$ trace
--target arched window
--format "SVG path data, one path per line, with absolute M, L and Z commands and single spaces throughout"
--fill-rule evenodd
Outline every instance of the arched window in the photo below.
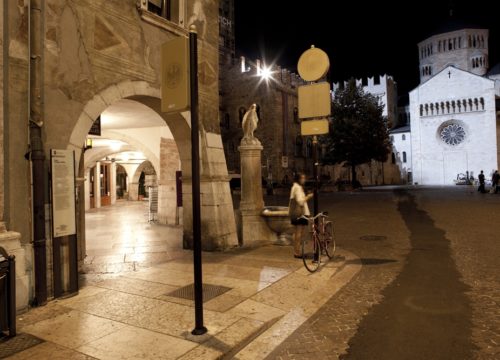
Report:
M 238 111 L 240 126 L 242 122 L 245 114 L 246 113 L 246 109 L 244 107 L 240 107 Z
M 391 158 L 392 164 L 395 164 L 396 162 L 396 156 L 394 152 L 392 152 Z
M 484 109 L 485 111 L 485 102 L 483 97 L 481 97 L 480 100 L 479 100 L 483 111 Z
M 436 103 L 435 102 L 436 114 L 439 114 L 439 105 L 440 104 Z
M 406 140 L 406 136 L 404 133 L 402 136 L 402 141 L 405 141 Z
M 479 111 L 479 102 L 477 98 L 475 98 L 474 101 L 475 107 L 477 112 L 478 109 Z
M 423 116 L 423 105 L 420 105 L 420 116 Z
M 462 106 L 463 104 L 464 111 L 467 111 L 467 102 L 464 98 L 462 101 Z
M 407 156 L 406 152 L 403 152 L 402 155 L 403 163 L 406 163 L 407 161 Z
M 309 137 L 306 142 L 306 156 L 307 158 L 311 158 L 313 154 L 313 147 L 311 138 Z
M 295 143 L 295 157 L 302 157 L 303 155 L 303 140 L 301 136 L 299 134 L 296 138 Z

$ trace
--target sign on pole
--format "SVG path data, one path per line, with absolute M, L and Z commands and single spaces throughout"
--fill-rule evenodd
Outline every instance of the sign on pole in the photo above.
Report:
M 282 168 L 288 168 L 288 165 L 289 161 L 288 156 L 282 156 L 281 160 L 282 166 Z
M 189 62 L 189 39 L 184 37 L 180 36 L 162 45 L 162 73 L 161 78 L 162 112 L 167 113 L 176 113 L 189 110 L 190 105 Z
M 302 136 L 306 136 L 321 135 L 328 134 L 329 130 L 329 123 L 327 119 L 321 119 L 317 120 L 301 121 L 301 134 Z
M 51 149 L 51 171 L 52 209 L 53 237 L 59 237 L 72 235 L 76 234 L 75 190 L 75 168 L 74 151 L 70 150 L 57 150 Z
M 329 58 L 327 54 L 321 49 L 317 48 L 313 45 L 310 49 L 306 50 L 299 59 L 298 64 L 298 71 L 300 76 L 306 81 L 316 81 L 324 77 L 327 73 L 329 69 L 330 65 Z
M 329 116 L 331 112 L 331 103 L 330 86 L 328 82 L 321 82 L 308 85 L 299 86 L 298 91 L 298 102 L 299 118 L 302 119 L 324 117 Z

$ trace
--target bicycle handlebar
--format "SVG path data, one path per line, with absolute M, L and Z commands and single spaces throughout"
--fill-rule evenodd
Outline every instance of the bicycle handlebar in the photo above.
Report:
M 321 212 L 319 213 L 313 217 L 311 216 L 302 215 L 300 218 L 307 219 L 305 220 L 311 221 L 315 220 L 320 217 L 327 217 L 328 213 L 326 212 Z

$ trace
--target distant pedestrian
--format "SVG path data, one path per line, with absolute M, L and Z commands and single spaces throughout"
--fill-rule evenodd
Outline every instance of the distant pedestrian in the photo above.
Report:
M 500 177 L 500 173 L 499 175 L 498 170 L 495 170 L 495 171 L 492 176 L 492 191 L 490 192 L 497 194 L 499 189 Z
M 481 170 L 480 174 L 478 176 L 479 183 L 478 192 L 482 193 L 486 193 L 485 186 L 485 176 L 483 170 Z
M 304 188 L 306 180 L 304 173 L 297 173 L 294 178 L 294 182 L 291 189 L 289 207 L 289 215 L 292 223 L 295 227 L 293 242 L 294 250 L 294 258 L 302 258 L 301 247 L 302 238 L 309 221 L 301 216 L 309 216 L 310 212 L 308 206 L 307 201 L 312 198 L 312 194 L 305 195 Z

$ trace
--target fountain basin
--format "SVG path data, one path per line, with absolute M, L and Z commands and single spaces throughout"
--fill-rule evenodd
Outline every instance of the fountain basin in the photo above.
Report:
M 287 233 L 290 233 L 293 227 L 290 221 L 288 211 L 288 207 L 280 206 L 266 206 L 261 213 L 261 215 L 265 220 L 267 225 L 271 230 L 277 234 L 278 240 L 274 243 L 277 245 L 291 245 L 291 240 Z

